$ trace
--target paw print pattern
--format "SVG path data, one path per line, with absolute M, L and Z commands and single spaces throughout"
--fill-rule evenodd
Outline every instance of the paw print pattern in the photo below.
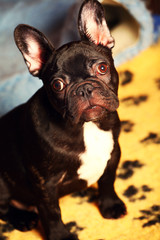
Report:
M 129 201 L 134 202 L 137 200 L 142 200 L 146 199 L 146 193 L 151 192 L 153 189 L 146 185 L 144 185 L 140 188 L 139 189 L 134 186 L 135 185 L 131 185 L 124 191 L 123 195 L 129 199 Z M 139 193 L 141 193 L 141 196 L 139 197 L 136 195 Z
M 160 135 L 156 133 L 150 132 L 147 137 L 146 137 L 139 142 L 144 143 L 148 144 L 151 143 L 160 144 Z
M 72 196 L 73 197 L 80 197 L 82 201 L 81 200 L 79 204 L 84 203 L 82 202 L 87 202 L 91 203 L 96 201 L 98 198 L 98 190 L 96 188 L 92 187 L 88 188 L 80 192 L 73 193 Z
M 155 80 L 156 85 L 159 91 L 160 89 L 160 78 L 159 78 Z
M 160 224 L 160 205 L 154 205 L 148 209 L 144 210 L 140 210 L 141 215 L 142 214 L 140 217 L 136 218 L 133 219 L 137 220 L 145 220 L 145 221 L 142 226 L 143 228 L 148 227 L 149 227 L 156 224 Z
M 78 226 L 76 222 L 74 221 L 72 222 L 70 222 L 66 224 L 66 228 L 71 232 L 75 234 L 77 236 L 79 235 L 77 234 L 85 228 Z
M 126 132 L 127 133 L 132 131 L 134 124 L 133 122 L 128 120 L 123 120 L 125 121 L 121 121 L 121 127 L 122 131 Z
M 148 97 L 147 95 L 141 95 L 136 97 L 134 96 L 127 97 L 122 99 L 121 102 L 126 104 L 126 106 L 137 105 L 139 105 L 143 102 L 147 101 Z
M 141 164 L 139 160 L 136 160 L 132 161 L 128 160 L 124 162 L 123 162 L 122 166 L 120 168 L 120 174 L 119 172 L 118 177 L 124 180 L 125 180 L 131 177 L 134 173 L 135 169 L 143 167 L 143 166 L 142 162 Z
M 119 73 L 120 83 L 121 86 L 127 85 L 127 84 L 131 83 L 131 82 L 133 79 L 133 73 L 127 70 L 123 72 L 121 72 Z

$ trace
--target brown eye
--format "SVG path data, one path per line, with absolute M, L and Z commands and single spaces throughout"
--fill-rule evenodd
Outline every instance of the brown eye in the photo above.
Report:
M 54 80 L 53 85 L 53 89 L 56 91 L 62 91 L 65 87 L 65 85 L 62 80 L 58 79 L 56 80 Z
M 103 75 L 104 73 L 105 75 L 108 70 L 108 65 L 104 63 L 102 63 L 98 65 L 97 70 L 98 73 Z

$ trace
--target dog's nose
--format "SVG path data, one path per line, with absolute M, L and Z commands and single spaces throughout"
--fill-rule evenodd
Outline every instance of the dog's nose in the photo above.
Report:
M 77 96 L 88 97 L 90 97 L 92 94 L 94 88 L 91 84 L 85 83 L 87 84 L 80 85 L 77 89 L 76 94 L 77 92 Z

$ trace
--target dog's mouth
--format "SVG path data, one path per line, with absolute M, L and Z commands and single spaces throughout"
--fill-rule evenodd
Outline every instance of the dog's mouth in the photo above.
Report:
M 108 112 L 112 112 L 115 111 L 118 106 L 118 102 L 117 101 L 115 105 L 115 100 L 111 99 L 106 101 L 102 98 L 95 98 L 91 100 L 93 101 L 88 100 L 84 101 L 79 100 L 77 103 L 75 103 L 72 114 L 72 119 L 75 124 L 81 121 L 86 121 L 84 122 L 93 121 L 97 121 L 103 118 Z
M 110 89 L 106 87 L 104 87 L 101 83 L 88 81 L 80 85 L 80 84 L 72 89 L 69 94 L 68 101 L 68 115 L 74 123 L 77 123 L 82 120 L 83 121 L 95 121 L 103 117 L 107 112 L 111 112 L 115 111 L 118 107 L 119 106 L 119 102 L 117 97 L 115 93 Z
M 81 117 L 83 119 L 86 121 L 92 121 L 90 120 L 94 121 L 100 118 L 101 118 L 101 117 L 105 111 L 105 109 L 103 107 L 94 105 L 95 106 L 90 106 L 87 108 L 83 110 Z

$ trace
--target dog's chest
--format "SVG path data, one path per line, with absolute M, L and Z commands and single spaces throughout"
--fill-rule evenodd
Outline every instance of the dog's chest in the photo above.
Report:
M 103 174 L 107 164 L 107 161 L 110 159 L 114 144 L 113 138 L 112 131 L 104 131 L 100 129 L 93 122 L 89 122 L 84 124 L 84 132 L 83 134 L 84 136 L 85 152 L 80 154 L 79 157 L 82 163 L 82 164 L 78 170 L 78 174 L 80 179 L 86 180 L 89 186 L 96 182 Z

